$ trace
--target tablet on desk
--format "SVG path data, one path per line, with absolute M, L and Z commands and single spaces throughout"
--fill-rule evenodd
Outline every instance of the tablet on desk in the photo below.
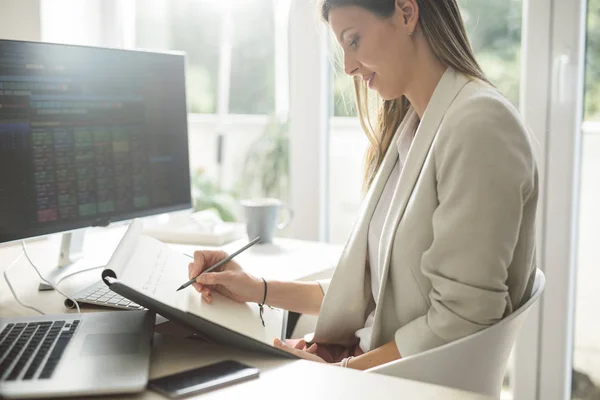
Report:
M 171 398 L 178 398 L 194 394 L 202 393 L 232 384 L 238 382 L 259 377 L 259 370 L 233 360 L 228 360 L 198 368 L 155 379 L 149 381 L 148 388 L 156 391 Z

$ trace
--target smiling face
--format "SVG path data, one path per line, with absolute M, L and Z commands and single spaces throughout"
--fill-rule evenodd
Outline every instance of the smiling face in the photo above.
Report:
M 384 100 L 389 100 L 401 97 L 406 92 L 406 88 L 411 79 L 413 72 L 416 46 L 409 33 L 414 32 L 414 19 L 411 15 L 415 10 L 397 6 L 393 15 L 387 18 L 383 18 L 359 6 L 340 6 L 332 8 L 329 12 L 329 24 L 344 52 L 344 71 L 351 76 L 357 76 L 365 80 L 370 88 L 377 91 Z

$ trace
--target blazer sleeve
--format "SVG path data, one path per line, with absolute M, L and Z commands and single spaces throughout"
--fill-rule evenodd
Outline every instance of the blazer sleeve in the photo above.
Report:
M 422 255 L 420 267 L 424 275 L 430 279 L 432 287 L 429 293 L 430 306 L 427 313 L 401 327 L 394 335 L 401 356 L 415 354 L 471 334 L 495 323 L 512 310 L 506 281 L 507 273 L 519 235 L 524 203 L 534 190 L 535 163 L 528 136 L 516 113 L 498 99 L 487 98 L 472 104 L 465 104 L 455 114 L 443 121 L 434 144 L 433 153 L 436 170 L 438 204 L 432 218 L 433 238 L 432 244 Z

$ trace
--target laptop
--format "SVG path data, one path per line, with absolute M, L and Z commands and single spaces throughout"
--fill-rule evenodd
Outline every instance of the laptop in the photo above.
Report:
M 154 313 L 146 310 L 135 310 L 127 312 L 116 311 L 79 314 L 68 314 L 31 317 L 0 318 L 0 398 L 54 398 L 62 396 L 73 396 L 139 392 L 144 390 L 148 381 L 151 343 L 155 317 Z

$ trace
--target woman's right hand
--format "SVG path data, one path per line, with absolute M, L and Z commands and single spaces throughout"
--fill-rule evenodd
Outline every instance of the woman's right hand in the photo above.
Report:
M 201 274 L 192 285 L 197 291 L 201 293 L 203 300 L 208 303 L 212 303 L 212 292 L 214 291 L 231 299 L 237 302 L 255 302 L 259 303 L 263 301 L 264 289 L 262 280 L 255 277 L 245 272 L 239 264 L 232 260 L 216 269 L 211 272 Z M 194 254 L 194 262 L 189 264 L 189 279 L 193 278 L 228 256 L 224 251 L 207 251 L 196 251 Z

